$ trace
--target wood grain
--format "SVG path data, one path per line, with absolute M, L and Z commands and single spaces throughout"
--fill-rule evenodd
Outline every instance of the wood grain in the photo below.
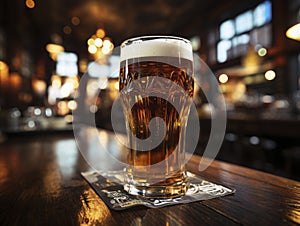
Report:
M 207 180 L 236 189 L 236 194 L 225 197 L 182 205 L 171 206 L 159 209 L 134 208 L 123 211 L 111 211 L 81 176 L 79 172 L 90 170 L 89 166 L 79 152 L 72 133 L 64 134 L 44 134 L 25 136 L 12 136 L 4 143 L 0 144 L 0 225 L 296 225 L 300 224 L 300 183 L 295 181 L 223 162 L 215 161 L 208 169 L 203 172 L 198 171 L 200 156 L 193 156 L 187 165 L 189 170 L 200 175 Z M 108 136 L 114 135 L 101 131 Z M 118 148 L 117 144 L 110 147 Z

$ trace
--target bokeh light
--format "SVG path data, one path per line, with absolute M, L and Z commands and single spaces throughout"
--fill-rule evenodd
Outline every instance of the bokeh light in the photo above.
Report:
M 229 79 L 227 74 L 221 74 L 219 77 L 219 82 L 224 84 L 224 83 L 228 82 L 228 78 Z
M 265 74 L 265 79 L 269 81 L 274 80 L 276 76 L 276 73 L 272 70 L 268 70 Z

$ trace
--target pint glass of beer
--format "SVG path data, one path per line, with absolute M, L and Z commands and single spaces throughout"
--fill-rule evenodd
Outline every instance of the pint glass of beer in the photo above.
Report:
M 166 36 L 145 36 L 128 40 L 122 43 L 120 56 L 121 60 L 119 81 L 120 97 L 125 117 L 127 134 L 129 147 L 127 163 L 126 181 L 124 187 L 130 194 L 142 196 L 148 198 L 170 198 L 183 196 L 189 187 L 189 184 L 185 168 L 185 152 L 186 128 L 189 111 L 192 100 L 194 87 L 193 72 L 193 58 L 192 47 L 189 41 L 180 37 Z

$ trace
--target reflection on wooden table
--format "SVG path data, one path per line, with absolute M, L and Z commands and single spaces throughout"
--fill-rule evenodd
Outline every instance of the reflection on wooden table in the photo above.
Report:
M 178 205 L 157 209 L 150 209 L 139 207 L 122 211 L 114 211 L 110 210 L 81 176 L 80 172 L 91 169 L 79 151 L 75 141 L 73 133 L 51 133 L 26 136 L 12 136 L 0 145 L 0 225 L 7 225 L 242 225 L 293 225 L 300 224 L 300 183 L 295 181 L 215 160 L 210 167 L 202 173 L 198 171 L 200 156 L 193 156 L 187 166 L 188 170 L 202 176 L 204 179 L 236 189 L 236 194 L 225 197 L 182 205 Z M 95 133 L 95 130 L 86 130 L 83 134 L 86 138 L 86 146 L 90 139 L 101 138 L 107 144 L 106 148 L 116 154 L 121 152 L 123 148 L 114 141 L 114 135 L 104 130 Z M 95 150 L 99 147 L 89 147 L 88 150 Z

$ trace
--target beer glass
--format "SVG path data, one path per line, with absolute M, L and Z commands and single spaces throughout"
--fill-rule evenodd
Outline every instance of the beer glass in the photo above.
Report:
M 193 56 L 192 47 L 189 41 L 180 37 L 166 36 L 144 36 L 130 39 L 122 43 L 120 56 L 121 60 L 120 65 L 119 85 L 120 97 L 124 113 L 126 124 L 126 129 L 129 147 L 127 163 L 126 181 L 124 187 L 130 194 L 142 196 L 148 198 L 169 198 L 178 197 L 184 195 L 189 187 L 188 177 L 185 168 L 185 141 L 187 120 L 194 90 L 193 69 Z

